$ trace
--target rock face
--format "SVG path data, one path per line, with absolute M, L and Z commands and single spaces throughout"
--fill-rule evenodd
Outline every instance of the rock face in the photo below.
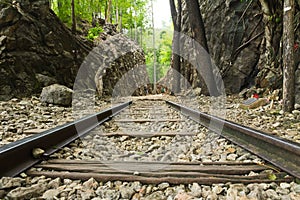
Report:
M 219 70 L 223 79 L 226 90 L 229 93 L 238 93 L 242 88 L 254 83 L 254 76 L 258 73 L 257 66 L 260 56 L 260 47 L 262 42 L 264 27 L 261 21 L 260 8 L 257 3 L 253 3 L 248 7 L 247 1 L 231 0 L 224 1 L 222 0 L 217 0 L 215 1 L 200 1 L 200 7 L 204 23 L 209 51 L 212 61 Z M 191 61 L 193 56 L 193 48 L 185 48 L 184 50 L 185 54 L 190 54 L 191 56 L 187 56 L 181 63 L 181 72 L 182 76 L 181 83 L 181 88 L 185 88 L 190 87 L 194 88 L 201 87 L 201 75 L 197 71 L 195 66 L 191 65 Z M 186 5 L 186 1 L 182 1 L 182 20 L 181 25 L 182 29 L 182 33 L 193 39 L 193 35 L 189 21 L 189 17 Z M 170 80 L 163 80 L 162 83 L 171 82 L 173 78 L 166 78 Z M 181 45 L 183 45 L 182 38 L 181 36 Z M 186 51 L 190 51 L 190 53 L 186 53 Z M 199 69 L 201 71 L 201 65 Z
M 264 30 L 264 26 L 262 22 L 261 10 L 256 0 L 249 5 L 248 1 L 230 0 L 225 1 L 221 0 L 217 0 L 212 3 L 208 1 L 201 1 L 201 10 L 206 29 L 206 33 L 210 52 L 214 62 L 219 68 L 221 72 L 225 86 L 227 92 L 238 93 L 242 88 L 254 83 L 254 79 L 258 71 L 257 66 L 260 56 L 260 47 L 262 42 Z
M 274 16 L 271 16 L 266 22 L 259 0 L 248 1 L 232 0 L 217 0 L 213 1 L 203 0 L 199 0 L 201 13 L 203 18 L 210 55 L 213 61 L 220 71 L 225 88 L 227 93 L 239 93 L 242 89 L 254 86 L 264 88 L 277 89 L 282 87 L 282 73 L 281 66 L 282 58 L 279 44 L 280 44 L 282 28 L 282 6 L 279 2 L 273 7 Z M 181 73 L 184 77 L 181 80 L 181 88 L 185 88 L 190 85 L 192 88 L 201 87 L 201 79 L 199 74 L 191 64 L 188 57 L 181 61 Z M 185 0 L 182 0 L 182 16 L 181 21 L 182 32 L 192 38 L 194 37 L 191 30 Z M 270 58 L 266 53 L 268 40 L 266 27 L 272 28 L 270 41 L 273 53 Z M 171 70 L 161 83 L 171 85 L 173 74 Z M 300 44 L 300 26 L 294 26 L 298 28 L 295 32 L 295 44 Z M 298 66 L 300 54 L 300 49 L 295 51 L 296 66 Z M 300 14 L 295 14 L 295 25 L 299 24 L 300 20 Z M 299 13 L 300 8 L 299 3 L 296 7 L 296 13 Z M 185 51 L 193 51 L 190 49 L 185 49 Z
M 70 89 L 65 86 L 60 85 L 56 84 L 54 84 L 47 87 L 43 88 L 42 92 L 40 96 L 40 100 L 43 102 L 51 104 L 66 106 L 70 106 L 72 101 L 72 98 L 73 90 Z
M 45 0 L 17 0 L 10 4 L 0 4 L 0 96 L 0 100 L 6 100 L 15 97 L 22 97 L 40 93 L 43 87 L 51 84 L 56 83 L 72 87 L 79 67 L 85 56 L 91 48 L 83 43 L 79 38 L 75 38 L 71 33 L 60 21 L 49 7 L 49 1 Z

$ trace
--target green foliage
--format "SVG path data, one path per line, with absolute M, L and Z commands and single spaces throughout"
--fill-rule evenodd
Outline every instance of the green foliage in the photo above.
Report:
M 273 174 L 269 174 L 268 176 L 269 180 L 275 181 L 277 178 L 277 176 L 276 175 L 272 173 Z
M 103 31 L 103 28 L 101 27 L 96 27 L 89 29 L 87 37 L 86 35 L 87 39 L 88 39 L 92 41 L 98 37 L 100 33 L 104 32 Z
M 122 32 L 126 34 L 131 38 L 136 40 L 143 48 L 145 52 L 147 69 L 151 80 L 153 80 L 153 64 L 154 56 L 156 57 L 157 65 L 157 80 L 164 76 L 170 67 L 172 42 L 172 36 L 171 27 L 167 27 L 166 29 L 157 29 L 155 34 L 156 40 L 156 54 L 153 56 L 152 33 L 152 24 L 150 23 L 151 13 L 150 0 L 112 0 L 111 15 L 106 17 L 108 8 L 107 6 L 109 0 L 75 0 L 75 15 L 77 21 L 84 20 L 92 22 L 93 13 L 96 13 L 100 15 L 102 19 L 109 18 L 113 24 L 118 24 L 119 30 L 122 26 Z M 71 0 L 50 0 L 51 4 L 51 7 L 61 20 L 64 23 L 71 27 L 72 22 L 71 15 Z M 95 40 L 103 30 L 101 27 L 90 28 L 86 37 L 90 40 Z
M 155 48 L 156 50 L 156 65 L 157 71 L 156 75 L 157 79 L 158 80 L 165 76 L 167 72 L 170 67 L 171 58 L 172 54 L 172 34 L 171 27 L 167 27 L 163 29 L 156 29 L 156 34 L 155 36 L 156 40 L 156 44 L 157 44 Z M 154 51 L 152 45 L 152 32 L 145 32 L 144 36 L 145 40 L 145 47 L 144 47 L 146 58 L 146 62 L 147 70 L 151 81 L 152 79 L 153 81 L 153 63 L 154 57 L 153 53 Z
M 147 12 L 149 0 L 112 0 L 111 15 L 106 17 L 111 19 L 112 23 L 119 23 L 122 21 L 122 28 L 127 30 L 135 28 L 143 28 L 146 26 L 148 19 Z M 104 20 L 107 12 L 108 0 L 75 0 L 75 11 L 77 20 L 81 19 L 91 22 L 92 20 L 93 13 L 99 13 Z M 70 26 L 71 24 L 71 0 L 51 0 L 51 7 L 61 20 L 61 21 Z M 119 19 L 122 18 L 122 20 Z

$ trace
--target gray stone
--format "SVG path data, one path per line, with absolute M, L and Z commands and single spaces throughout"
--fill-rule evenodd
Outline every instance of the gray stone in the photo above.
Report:
M 153 187 L 154 186 L 150 185 L 148 186 L 147 186 L 146 190 L 146 194 L 150 194 L 152 192 L 153 188 Z
M 165 182 L 166 183 L 162 183 L 158 185 L 158 189 L 161 190 L 163 190 L 169 187 L 170 186 L 169 183 Z
M 40 96 L 40 100 L 43 102 L 51 104 L 66 106 L 71 106 L 73 90 L 70 89 L 65 86 L 55 84 L 47 87 L 44 87 Z
M 81 191 L 80 193 L 81 199 L 84 200 L 88 200 L 93 198 L 94 196 L 95 198 L 95 194 L 94 190 L 89 190 L 91 189 L 85 191 Z
M 155 200 L 153 199 L 158 200 L 166 200 L 167 199 L 166 195 L 165 197 L 162 191 L 157 191 L 153 193 L 146 197 L 145 196 L 145 200 Z
M 73 183 L 74 182 L 70 179 L 64 179 L 63 182 L 64 185 L 69 185 Z
M 289 189 L 290 188 L 290 184 L 288 183 L 280 183 L 280 187 L 284 189 Z
M 212 187 L 207 186 L 203 186 L 202 189 L 202 195 L 205 199 L 206 198 L 212 193 L 211 188 Z
M 300 185 L 296 184 L 298 185 L 294 185 L 291 189 L 293 191 L 297 193 L 300 193 Z
M 223 192 L 224 191 L 224 187 L 223 189 L 222 187 L 217 185 L 218 186 L 213 186 L 212 190 L 215 194 L 219 194 Z
M 94 178 L 90 178 L 89 180 L 83 183 L 83 186 L 87 189 L 96 189 L 98 187 L 98 183 Z
M 59 178 L 55 178 L 57 179 L 52 180 L 48 183 L 48 187 L 51 188 L 58 188 L 59 187 L 61 183 L 61 179 Z
M 33 197 L 41 196 L 44 192 L 47 189 L 46 184 L 34 184 L 34 185 L 27 187 L 19 187 L 10 191 L 7 195 L 8 198 L 13 199 L 26 199 L 35 198 Z
M 288 191 L 290 190 L 279 187 L 277 187 L 276 190 L 277 193 L 282 195 L 286 195 L 290 192 Z
M 51 77 L 41 74 L 36 74 L 35 76 L 38 81 L 41 85 L 42 86 L 44 87 L 57 83 L 57 80 L 55 78 Z
M 132 199 L 130 198 L 134 195 L 135 191 L 132 187 L 126 186 L 121 186 L 119 190 L 120 192 L 121 198 L 126 199 Z
M 0 180 L 0 189 L 7 189 L 15 187 L 21 187 L 24 182 L 25 184 L 25 179 L 19 178 L 6 177 L 2 177 Z
M 199 184 L 197 183 L 193 183 L 191 187 L 190 188 L 191 191 L 190 194 L 195 197 L 201 197 L 201 188 Z
M 202 89 L 198 87 L 194 89 L 193 92 L 195 96 L 200 96 L 201 94 Z
M 272 189 L 268 189 L 265 193 L 266 193 L 266 196 L 272 199 L 277 200 L 278 198 L 278 200 L 281 198 L 279 196 L 276 192 L 276 191 Z
M 227 156 L 227 160 L 234 161 L 235 161 L 238 156 L 239 155 L 234 154 L 230 154 Z
M 45 192 L 44 193 L 42 197 L 42 198 L 48 200 L 52 200 L 56 198 L 54 197 L 57 197 L 59 195 L 60 191 L 56 189 L 52 189 L 48 190 Z
M 107 189 L 102 187 L 98 187 L 98 188 L 95 193 L 101 198 L 114 199 L 119 199 L 120 197 L 120 193 L 121 192 L 110 189 Z

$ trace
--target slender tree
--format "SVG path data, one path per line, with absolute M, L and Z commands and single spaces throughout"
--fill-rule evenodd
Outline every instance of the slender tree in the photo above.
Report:
M 295 100 L 295 73 L 294 50 L 293 48 L 294 44 L 294 24 L 293 26 L 295 7 L 295 1 L 293 0 L 284 0 L 284 8 L 283 13 L 284 11 L 283 26 L 283 110 L 287 112 L 291 112 L 294 108 Z
M 187 11 L 189 19 L 189 23 L 191 28 L 192 34 L 192 38 L 197 42 L 209 53 L 206 36 L 205 33 L 205 29 L 200 10 L 200 6 L 198 0 L 186 0 Z M 214 79 L 214 75 L 212 69 L 212 65 L 210 56 L 205 56 L 204 58 L 202 54 L 201 58 L 203 60 L 198 60 L 200 59 L 200 55 L 196 58 L 197 60 L 197 64 L 199 64 L 197 67 L 200 72 L 201 70 L 202 79 L 203 79 L 205 83 L 199 83 L 201 84 L 202 92 L 206 95 L 216 96 L 220 95 L 216 83 Z
M 155 32 L 154 15 L 154 11 L 153 0 L 151 0 L 152 16 L 152 27 L 153 39 L 152 37 L 153 43 L 153 86 L 154 94 L 156 94 L 156 89 L 157 89 L 156 85 L 157 79 L 156 81 L 157 76 L 156 69 L 156 50 L 155 45 L 156 47 L 155 42 Z
M 106 19 L 106 21 L 107 23 L 111 23 L 112 22 L 111 17 L 112 2 L 112 0 L 108 0 L 107 3 Z
M 179 57 L 180 51 L 180 37 L 179 33 L 181 32 L 182 4 L 181 0 L 177 0 L 177 10 L 176 8 L 174 0 L 170 0 L 170 6 L 172 19 L 174 28 L 173 41 L 173 46 L 172 44 L 173 51 L 178 52 L 172 54 L 172 67 L 175 71 L 173 85 L 173 91 L 176 93 L 180 92 L 180 75 L 181 71 L 180 62 L 180 55 Z
M 72 0 L 71 3 L 72 17 L 72 31 L 75 35 L 76 31 L 76 19 L 75 8 L 75 4 L 74 0 Z

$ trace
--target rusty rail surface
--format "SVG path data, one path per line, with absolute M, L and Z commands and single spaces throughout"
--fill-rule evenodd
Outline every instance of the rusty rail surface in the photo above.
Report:
M 298 143 L 282 139 L 248 127 L 204 113 L 191 109 L 179 104 L 170 101 L 166 101 L 166 103 L 190 118 L 195 121 L 215 132 L 219 132 L 221 136 L 227 139 L 254 154 L 271 163 L 277 167 L 290 174 L 300 179 L 300 144 Z
M 132 101 L 129 101 L 97 113 L 67 124 L 48 130 L 36 135 L 22 139 L 18 141 L 0 147 L 0 177 L 7 176 L 15 176 L 37 163 L 43 159 L 42 157 L 34 158 L 32 151 L 38 148 L 44 150 L 45 152 L 43 156 L 49 155 L 59 150 L 71 142 L 85 135 L 102 123 L 110 119 L 131 104 L 132 104 Z

